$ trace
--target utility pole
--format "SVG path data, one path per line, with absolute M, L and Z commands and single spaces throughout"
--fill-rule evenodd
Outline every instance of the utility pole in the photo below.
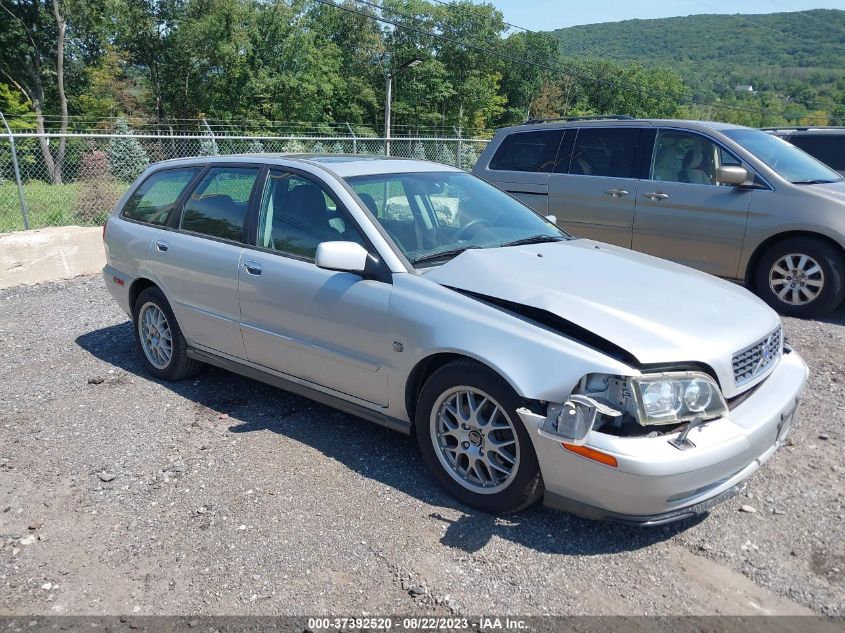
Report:
M 419 58 L 414 58 L 402 64 L 396 71 L 385 75 L 386 81 L 385 112 L 384 132 L 385 138 L 385 152 L 386 156 L 391 156 L 391 148 L 390 144 L 391 134 L 392 89 L 392 84 L 393 78 L 397 75 L 422 63 L 424 61 Z

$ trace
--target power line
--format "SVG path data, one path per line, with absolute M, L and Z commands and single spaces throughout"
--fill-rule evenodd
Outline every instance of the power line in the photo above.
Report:
M 447 41 L 451 43 L 524 65 L 533 66 L 558 73 L 567 73 L 600 84 L 608 85 L 615 88 L 624 87 L 635 90 L 642 94 L 649 94 L 645 86 L 628 82 L 613 81 L 589 75 L 579 70 L 565 69 L 560 67 L 515 57 L 489 48 L 485 46 L 481 46 L 447 36 L 429 32 L 379 16 L 364 12 L 351 7 L 339 5 L 329 0 L 314 0 L 319 3 L 349 13 L 357 15 L 402 29 L 407 30 L 432 39 Z M 696 100 L 694 97 L 690 99 L 691 105 L 736 111 L 752 114 L 766 114 L 770 113 L 766 108 L 752 109 L 727 104 L 713 103 L 706 103 Z M 366 0 L 354 0 L 371 7 L 401 15 L 410 19 L 417 19 Z

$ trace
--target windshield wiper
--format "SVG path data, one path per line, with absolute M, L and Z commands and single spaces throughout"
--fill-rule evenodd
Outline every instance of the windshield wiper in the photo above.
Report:
M 447 258 L 452 258 L 462 253 L 467 250 L 480 248 L 479 246 L 473 245 L 468 245 L 457 248 L 440 251 L 423 255 L 412 260 L 412 264 L 415 264 Z
M 533 244 L 562 241 L 568 239 L 562 236 L 544 235 L 534 235 L 529 237 L 523 238 L 502 244 L 501 247 L 506 247 L 530 244 Z
M 836 180 L 829 180 L 818 179 L 814 180 L 810 180 L 792 181 L 792 184 L 801 185 L 828 184 L 840 181 Z

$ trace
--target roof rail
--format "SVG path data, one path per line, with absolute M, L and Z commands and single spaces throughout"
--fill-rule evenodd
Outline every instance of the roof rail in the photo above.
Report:
M 814 126 L 808 125 L 792 126 L 785 125 L 785 126 L 759 128 L 764 131 L 790 131 L 788 132 L 797 131 L 822 130 L 840 130 L 845 129 L 845 126 Z
M 562 117 L 531 119 L 525 121 L 523 125 L 552 122 L 566 121 L 564 122 L 575 121 L 604 120 L 632 120 L 635 118 L 628 115 L 609 114 L 611 115 L 598 115 L 582 116 Z

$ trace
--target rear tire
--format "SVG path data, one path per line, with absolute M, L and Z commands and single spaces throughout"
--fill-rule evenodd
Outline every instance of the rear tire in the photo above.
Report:
M 432 475 L 445 490 L 465 504 L 492 514 L 515 512 L 532 504 L 543 495 L 544 487 L 538 462 L 531 439 L 515 410 L 522 405 L 522 399 L 505 380 L 490 368 L 471 360 L 458 360 L 441 367 L 428 378 L 420 392 L 416 408 L 415 429 L 417 440 L 425 463 Z
M 159 379 L 174 381 L 196 375 L 204 366 L 198 361 L 188 358 L 187 353 L 188 347 L 171 307 L 160 289 L 156 287 L 150 287 L 140 293 L 133 307 L 133 327 L 136 344 L 147 371 Z
M 832 245 L 817 238 L 800 236 L 786 239 L 773 245 L 764 252 L 757 264 L 754 276 L 756 293 L 773 308 L 784 315 L 805 318 L 826 314 L 840 305 L 845 297 L 845 264 L 842 253 Z

